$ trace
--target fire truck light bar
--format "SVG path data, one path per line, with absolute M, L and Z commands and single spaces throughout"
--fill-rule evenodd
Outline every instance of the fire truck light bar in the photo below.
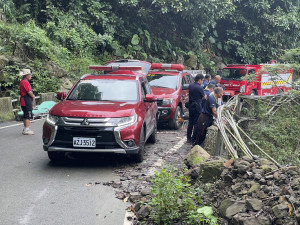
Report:
M 96 70 L 109 71 L 124 70 L 128 70 L 135 71 L 142 70 L 143 68 L 139 66 L 121 66 L 117 65 L 107 66 L 98 66 L 95 65 L 87 67 L 91 70 Z
M 180 64 L 166 64 L 156 63 L 152 63 L 151 68 L 152 69 L 168 69 L 180 71 L 184 70 L 184 65 Z

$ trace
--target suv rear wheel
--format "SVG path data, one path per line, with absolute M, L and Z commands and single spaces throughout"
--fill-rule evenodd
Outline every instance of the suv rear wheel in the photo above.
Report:
M 132 158 L 134 162 L 138 162 L 138 163 L 142 162 L 144 158 L 145 144 L 145 136 L 144 125 L 141 130 L 140 138 L 139 151 L 137 154 L 133 155 L 132 154 Z
M 157 139 L 157 121 L 155 121 L 154 129 L 152 133 L 149 137 L 148 140 L 149 143 L 156 143 Z
M 180 106 L 177 106 L 176 109 L 174 116 L 169 122 L 169 128 L 177 130 L 181 127 L 182 123 L 179 120 L 179 118 L 182 118 L 182 110 Z

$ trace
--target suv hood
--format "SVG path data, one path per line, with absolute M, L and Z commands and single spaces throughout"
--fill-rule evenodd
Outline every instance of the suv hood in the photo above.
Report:
M 139 104 L 136 104 L 136 102 L 128 103 L 130 102 L 114 102 L 104 101 L 100 102 L 90 101 L 83 101 L 65 100 L 55 105 L 50 111 L 51 116 L 52 115 L 66 117 L 96 117 L 111 118 L 126 117 L 130 116 L 135 115 L 135 107 L 138 107 Z
M 169 88 L 152 87 L 151 87 L 153 94 L 160 98 L 169 97 L 173 96 L 177 91 L 177 90 Z

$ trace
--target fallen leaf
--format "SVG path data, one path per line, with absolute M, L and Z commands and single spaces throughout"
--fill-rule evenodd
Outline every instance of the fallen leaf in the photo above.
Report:
M 129 198 L 129 196 L 125 197 L 127 198 L 124 198 L 123 202 L 127 202 Z
M 229 160 L 224 163 L 224 166 L 228 168 L 231 168 L 231 166 L 233 162 L 234 159 L 233 158 Z

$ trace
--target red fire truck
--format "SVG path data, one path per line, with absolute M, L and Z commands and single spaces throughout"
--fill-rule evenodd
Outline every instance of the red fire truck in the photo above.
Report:
M 225 86 L 224 96 L 233 96 L 237 94 L 248 95 L 256 95 L 260 96 L 271 95 L 277 94 L 282 92 L 286 92 L 292 89 L 291 83 L 292 79 L 293 70 L 289 69 L 285 71 L 282 71 L 275 75 L 272 75 L 267 72 L 261 69 L 265 66 L 272 66 L 276 65 L 274 61 L 272 61 L 271 64 L 249 65 L 229 65 L 223 69 L 222 74 L 222 78 L 220 83 Z

